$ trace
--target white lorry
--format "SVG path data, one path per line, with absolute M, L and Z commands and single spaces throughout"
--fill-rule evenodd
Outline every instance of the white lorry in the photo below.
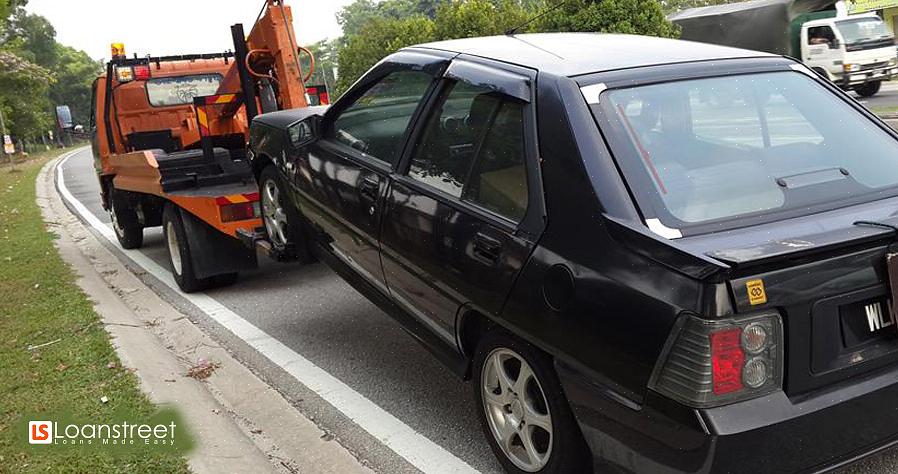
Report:
M 843 2 L 808 0 L 754 0 L 738 3 L 689 9 L 671 15 L 669 19 L 682 27 L 682 39 L 753 49 L 794 57 L 818 73 L 828 78 L 845 90 L 853 90 L 863 97 L 871 97 L 880 90 L 881 83 L 898 75 L 895 39 L 887 24 L 875 14 L 848 15 Z

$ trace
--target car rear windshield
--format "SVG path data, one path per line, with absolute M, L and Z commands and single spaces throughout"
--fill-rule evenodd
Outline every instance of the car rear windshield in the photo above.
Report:
M 688 80 L 604 91 L 593 111 L 599 121 L 607 124 L 609 144 L 646 218 L 657 218 L 668 227 L 681 229 L 713 223 L 715 228 L 735 227 L 748 215 L 758 220 L 773 220 L 773 213 L 807 214 L 815 208 L 837 208 L 839 203 L 898 193 L 898 140 L 839 96 L 805 74 L 790 71 Z
M 161 78 L 154 78 L 147 81 L 146 87 L 150 105 L 157 107 L 191 104 L 194 97 L 212 95 L 218 90 L 223 76 L 216 74 L 202 74 L 186 76 Z

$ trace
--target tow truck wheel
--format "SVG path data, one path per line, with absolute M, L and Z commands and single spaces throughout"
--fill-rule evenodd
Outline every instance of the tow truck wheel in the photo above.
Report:
M 179 211 L 172 203 L 167 203 L 163 211 L 163 227 L 164 237 L 169 253 L 171 267 L 174 278 L 181 290 L 187 293 L 199 291 L 206 287 L 208 283 L 206 280 L 197 278 L 194 272 L 187 237 Z
M 881 87 L 882 81 L 876 81 L 874 82 L 869 82 L 860 86 L 855 88 L 855 92 L 862 97 L 871 97 L 878 93 Z
M 273 246 L 280 251 L 292 251 L 300 261 L 307 263 L 313 260 L 303 237 L 300 213 L 290 202 L 286 192 L 286 188 L 274 165 L 268 165 L 263 170 L 259 177 L 261 207 L 266 231 Z
M 536 348 L 498 328 L 484 335 L 475 353 L 473 369 L 474 379 L 472 385 L 482 428 L 495 454 L 509 473 L 560 473 L 589 471 L 590 461 L 589 451 L 568 404 L 550 358 Z
M 137 222 L 135 211 L 132 209 L 127 209 L 123 201 L 124 196 L 118 195 L 119 193 L 110 183 L 109 190 L 109 212 L 112 223 L 113 229 L 120 244 L 124 249 L 136 249 L 141 247 L 143 243 L 143 228 L 138 225 L 128 225 L 127 222 Z

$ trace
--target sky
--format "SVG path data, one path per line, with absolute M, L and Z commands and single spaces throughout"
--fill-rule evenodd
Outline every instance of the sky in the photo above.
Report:
M 52 23 L 57 33 L 57 42 L 85 51 L 95 59 L 109 59 L 109 43 L 120 42 L 125 44 L 127 54 L 162 56 L 166 55 L 221 52 L 233 48 L 229 27 L 236 23 L 243 23 L 247 34 L 265 2 L 258 0 L 29 0 L 26 8 L 29 12 L 44 16 Z M 294 26 L 299 44 L 309 44 L 322 39 L 340 37 L 341 31 L 334 14 L 353 0 L 285 0 L 293 10 Z

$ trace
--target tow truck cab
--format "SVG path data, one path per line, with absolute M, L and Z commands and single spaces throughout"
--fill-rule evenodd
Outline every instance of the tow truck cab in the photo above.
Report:
M 176 280 L 185 292 L 233 282 L 237 272 L 255 268 L 256 256 L 235 238 L 239 230 L 252 230 L 260 225 L 257 189 L 246 156 L 247 117 L 238 92 L 225 85 L 225 79 L 233 69 L 234 53 L 160 57 L 126 58 L 121 45 L 114 45 L 113 59 L 107 64 L 106 73 L 94 81 L 91 127 L 95 170 L 99 181 L 103 207 L 110 212 L 113 228 L 123 248 L 132 249 L 142 247 L 144 229 L 163 225 Z M 219 119 L 225 114 L 213 113 L 230 108 L 226 120 Z

